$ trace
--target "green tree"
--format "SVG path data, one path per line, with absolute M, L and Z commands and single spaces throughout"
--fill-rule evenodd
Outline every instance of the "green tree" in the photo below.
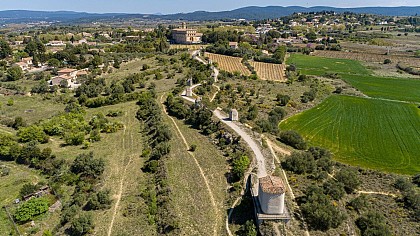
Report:
M 286 158 L 282 165 L 285 169 L 293 172 L 298 174 L 311 173 L 316 169 L 316 165 L 315 161 L 313 157 L 310 153 L 306 152 L 292 152 L 292 154 Z
M 283 63 L 284 62 L 287 50 L 286 46 L 279 46 L 276 50 L 273 55 L 273 58 L 280 63 Z
M 285 131 L 281 132 L 279 137 L 280 141 L 293 147 L 297 149 L 302 150 L 306 149 L 307 145 L 302 136 L 295 131 L 291 130 L 287 131 Z
M 56 68 L 60 67 L 61 63 L 58 59 L 54 58 L 50 59 L 48 61 L 48 66 Z
M 7 71 L 7 77 L 6 77 L 8 81 L 15 81 L 19 80 L 23 78 L 23 70 L 18 66 L 11 66 Z
M 236 177 L 240 179 L 243 178 L 244 175 L 246 171 L 250 164 L 250 160 L 249 159 L 246 155 L 241 155 L 243 156 L 238 157 L 233 160 L 233 172 L 236 176 Z
M 74 218 L 73 219 L 71 223 L 71 235 L 74 236 L 80 236 L 85 235 L 92 232 L 94 228 L 94 223 L 93 219 L 92 214 L 91 214 L 87 212 L 81 212 L 78 217 Z
M 31 194 L 37 191 L 37 186 L 30 183 L 28 183 L 23 185 L 20 191 L 20 196 L 23 197 L 27 195 Z
M 78 174 L 83 177 L 97 179 L 95 178 L 99 178 L 102 174 L 105 168 L 105 163 L 103 159 L 101 158 L 94 158 L 93 156 L 93 152 L 88 153 L 90 154 L 81 154 L 77 156 L 71 167 L 71 171 L 76 174 Z
M 27 127 L 22 127 L 18 130 L 17 135 L 18 138 L 20 142 L 27 143 L 25 142 L 36 141 L 42 143 L 47 143 L 48 141 L 48 137 L 43 130 L 42 127 L 36 125 L 32 125 Z
M 0 40 L 0 59 L 4 59 L 6 58 L 12 54 L 12 50 L 8 43 L 6 41 L 2 40 Z

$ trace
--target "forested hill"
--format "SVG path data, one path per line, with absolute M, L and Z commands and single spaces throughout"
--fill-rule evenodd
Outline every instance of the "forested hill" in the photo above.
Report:
M 229 19 L 245 19 L 250 20 L 267 19 L 271 19 L 289 15 L 296 12 L 314 12 L 325 11 L 346 12 L 365 13 L 394 16 L 412 16 L 420 14 L 420 6 L 410 7 L 374 7 L 352 8 L 337 8 L 321 6 L 307 8 L 296 6 L 285 7 L 277 6 L 260 7 L 250 6 L 229 11 L 213 12 L 199 11 L 188 13 L 181 13 L 165 15 L 141 14 L 108 13 L 104 14 L 66 11 L 58 11 L 54 12 L 44 11 L 37 11 L 15 10 L 0 11 L 0 22 L 5 23 L 15 22 L 13 23 L 39 21 L 43 20 L 48 21 L 75 21 L 85 19 L 129 18 L 138 17 L 148 19 L 182 20 L 195 21 Z
M 420 6 L 414 7 L 375 7 L 353 8 L 337 8 L 321 6 L 307 8 L 296 6 L 285 7 L 277 6 L 259 7 L 251 6 L 230 11 L 214 12 L 207 12 L 201 11 L 190 13 L 181 13 L 177 14 L 160 16 L 162 18 L 176 20 L 174 19 L 195 20 L 206 20 L 229 19 L 245 19 L 250 20 L 271 19 L 289 15 L 298 12 L 311 12 L 330 11 L 334 11 L 339 13 L 344 12 L 365 13 L 382 15 L 397 16 L 413 16 L 420 13 Z

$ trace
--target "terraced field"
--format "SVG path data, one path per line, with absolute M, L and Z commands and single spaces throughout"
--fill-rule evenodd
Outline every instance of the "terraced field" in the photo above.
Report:
M 286 120 L 279 125 L 282 130 L 295 130 L 302 134 L 311 144 L 328 148 L 335 153 L 335 159 L 348 164 L 386 171 L 407 174 L 414 174 L 420 172 L 420 110 L 416 105 L 347 96 L 332 96 L 316 107 Z
M 259 78 L 265 80 L 272 80 L 281 82 L 285 82 L 286 81 L 285 74 L 286 66 L 283 64 L 264 63 L 260 62 L 253 62 L 253 61 L 249 63 L 254 67 L 254 68 Z
M 242 58 L 228 56 L 217 54 L 209 53 L 205 52 L 205 57 L 207 57 L 214 62 L 217 62 L 220 69 L 231 73 L 238 72 L 242 74 L 247 76 L 251 75 L 251 73 L 248 69 L 248 68 L 243 65 L 241 61 L 242 61 Z

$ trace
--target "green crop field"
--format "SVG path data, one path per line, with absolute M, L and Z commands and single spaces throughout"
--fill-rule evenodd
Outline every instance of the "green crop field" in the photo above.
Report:
M 305 74 L 312 75 L 322 75 L 326 73 L 353 74 L 369 75 L 371 73 L 365 67 L 358 62 L 353 60 L 341 59 L 326 58 L 313 56 L 309 56 L 301 54 L 292 54 L 288 60 L 287 59 L 287 64 L 291 65 L 292 64 L 296 65 L 299 70 L 300 71 Z
M 407 174 L 414 174 L 420 172 L 420 110 L 415 105 L 347 96 L 331 96 L 318 106 L 284 121 L 279 125 L 282 130 L 295 130 L 300 133 L 313 145 L 329 148 L 334 153 L 337 160 L 353 165 L 386 171 Z
M 372 76 L 370 71 L 369 71 L 357 61 L 344 59 L 340 59 L 326 58 L 296 54 L 292 54 L 287 64 L 294 64 L 303 73 L 309 75 L 323 75 L 326 73 L 337 73 L 346 81 L 367 95 L 371 97 L 381 98 L 412 102 L 420 102 L 420 94 L 417 89 L 420 88 L 420 80 L 382 77 Z

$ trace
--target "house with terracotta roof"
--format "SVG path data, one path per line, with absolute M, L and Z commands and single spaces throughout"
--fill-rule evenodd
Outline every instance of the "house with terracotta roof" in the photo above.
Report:
M 64 68 L 66 69 L 63 69 L 59 71 L 58 70 L 58 75 L 61 76 L 63 76 L 64 75 L 69 77 L 73 79 L 76 79 L 78 70 L 74 69 Z
M 32 57 L 28 57 L 26 58 L 22 58 L 20 62 L 14 63 L 13 66 L 19 66 L 23 71 L 27 71 L 31 69 L 33 66 L 33 59 Z
M 11 66 L 16 66 L 20 67 L 23 71 L 28 71 L 29 69 L 28 65 L 24 62 L 19 62 L 15 63 Z

